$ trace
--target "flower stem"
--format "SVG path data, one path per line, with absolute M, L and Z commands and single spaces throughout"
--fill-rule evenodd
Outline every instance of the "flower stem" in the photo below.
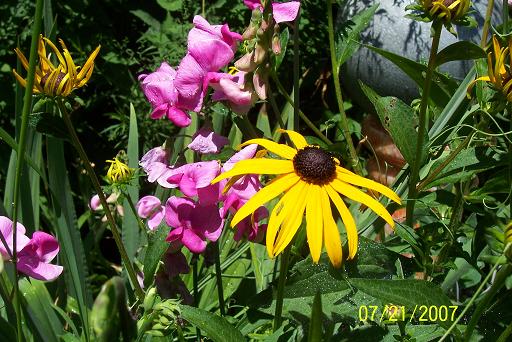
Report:
M 463 310 L 452 324 L 445 332 L 439 341 L 440 342 L 444 341 L 451 331 L 455 328 L 457 324 L 467 312 L 473 303 L 480 294 L 485 286 L 488 282 L 496 269 L 499 265 L 500 260 L 498 260 L 481 283 L 477 290 L 473 295 Z M 508 243 L 503 252 L 504 256 L 508 250 L 512 245 L 511 243 Z
M 488 37 L 489 28 L 491 21 L 492 14 L 494 6 L 494 0 L 489 0 L 487 5 L 486 14 L 482 31 L 482 33 L 481 46 L 484 50 L 487 43 Z
M 340 115 L 340 123 L 343 135 L 346 141 L 349 153 L 350 161 L 350 165 L 358 175 L 362 175 L 362 169 L 354 146 L 352 140 L 349 128 L 347 116 L 343 104 L 343 99 L 340 82 L 339 71 L 340 66 L 336 57 L 336 54 L 334 38 L 334 32 L 332 4 L 332 0 L 328 0 L 327 5 L 328 27 L 328 32 L 332 72 L 333 79 L 335 87 L 335 93 Z
M 142 301 L 144 297 L 144 293 L 138 282 L 136 274 L 128 256 L 125 247 L 124 247 L 120 233 L 107 203 L 106 198 L 102 190 L 98 179 L 93 169 L 85 151 L 77 135 L 69 116 L 69 114 L 64 104 L 61 100 L 56 101 L 67 128 L 71 139 L 72 144 L 78 153 L 83 162 L 95 190 L 98 194 L 101 204 L 105 211 L 106 217 L 111 229 L 112 234 L 126 269 L 135 291 L 136 296 L 139 301 Z
M 218 295 L 219 308 L 220 310 L 221 316 L 225 316 L 226 315 L 225 310 L 225 305 L 223 289 L 222 277 L 222 273 L 220 259 L 220 254 L 219 249 L 218 242 L 214 242 L 216 243 L 213 243 L 214 247 L 215 259 L 215 264 L 216 280 Z
M 484 310 L 488 308 L 489 303 L 497 292 L 502 288 L 505 283 L 506 278 L 512 273 L 512 265 L 507 263 L 498 271 L 495 279 L 489 290 L 485 294 L 481 301 L 478 304 L 476 308 L 471 317 L 464 334 L 464 340 L 468 341 L 471 336 L 474 329 Z
M 299 108 L 299 116 L 314 133 L 323 141 L 327 144 L 333 144 L 308 118 Z M 276 85 L 279 91 L 291 105 L 295 108 L 294 102 L 289 95 L 275 73 L 275 72 L 271 71 L 270 74 Z M 294 94 L 297 90 L 294 90 Z
M 15 173 L 12 219 L 13 223 L 13 241 L 12 260 L 14 267 L 14 284 L 13 284 L 16 320 L 17 342 L 24 341 L 22 329 L 22 318 L 19 287 L 18 281 L 19 277 L 17 267 L 17 231 L 18 205 L 22 171 L 24 166 L 25 158 L 24 159 L 27 141 L 28 118 L 31 108 L 33 88 L 35 78 L 36 60 L 38 48 L 39 34 L 42 22 L 42 13 L 44 1 L 37 0 L 34 17 L 34 23 L 32 28 L 31 43 L 28 73 L 23 101 L 20 135 L 19 137 Z
M 194 304 L 197 308 L 199 303 L 198 282 L 198 256 L 194 254 L 193 253 L 191 263 L 193 267 L 193 280 L 194 300 Z M 199 342 L 201 341 L 201 333 L 200 329 L 196 326 L 196 341 Z
M 274 322 L 273 331 L 277 331 L 280 327 L 282 323 L 282 313 L 283 303 L 284 289 L 286 281 L 290 253 L 291 249 L 291 245 L 288 245 L 285 249 L 281 257 L 280 264 L 280 269 L 278 282 L 277 289 L 276 302 Z
M 299 10 L 295 19 L 294 24 L 294 31 L 293 38 L 294 42 L 293 49 L 293 67 L 294 89 L 294 103 L 293 110 L 294 108 L 293 123 L 293 130 L 297 132 L 299 131 L 299 117 L 300 91 L 300 61 L 299 38 L 299 32 L 300 10 L 299 6 Z
M 433 33 L 432 43 L 429 61 L 428 64 L 420 107 L 418 131 L 415 159 L 412 166 L 409 183 L 409 190 L 406 211 L 407 224 L 411 227 L 413 226 L 414 216 L 413 218 L 415 202 L 417 195 L 416 185 L 419 179 L 419 172 L 422 161 L 423 151 L 423 144 L 427 127 L 428 120 L 427 117 L 427 108 L 430 95 L 430 91 L 433 75 L 435 68 L 436 58 L 439 46 L 440 38 L 442 30 L 442 21 L 434 21 L 432 25 Z

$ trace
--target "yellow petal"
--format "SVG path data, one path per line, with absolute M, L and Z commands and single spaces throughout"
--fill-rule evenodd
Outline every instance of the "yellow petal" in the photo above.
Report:
M 281 174 L 290 173 L 294 171 L 293 164 L 290 160 L 281 160 L 262 158 L 257 158 L 255 159 L 250 159 L 238 161 L 231 170 L 225 172 L 221 174 L 211 181 L 213 185 L 221 180 L 235 176 L 241 175 L 252 174 Z
M 323 228 L 324 242 L 326 250 L 330 260 L 334 267 L 339 268 L 342 263 L 342 246 L 339 231 L 337 227 L 336 223 L 333 218 L 328 195 L 326 191 L 327 191 L 328 186 L 321 190 L 322 201 L 323 223 Z M 356 233 L 356 249 L 357 247 L 357 231 Z
M 75 80 L 77 74 L 77 70 L 73 60 L 68 50 L 66 49 L 62 52 L 64 53 L 64 57 L 66 61 L 68 73 L 70 76 L 71 80 Z M 61 40 L 61 44 L 65 44 L 62 42 Z
M 44 40 L 50 47 L 54 52 L 59 61 L 60 65 L 62 65 L 65 69 L 66 65 L 65 60 L 64 58 L 58 49 L 49 39 L 45 38 L 43 38 Z M 67 70 L 64 70 L 64 72 L 67 72 Z
M 100 51 L 101 45 L 99 45 L 91 54 L 84 65 L 81 69 L 77 76 L 77 80 L 80 81 L 83 79 L 85 77 L 86 82 L 83 84 L 85 84 L 90 77 L 92 73 L 92 70 L 94 66 L 94 60 Z M 80 82 L 81 86 L 82 86 L 81 82 Z
M 357 252 L 358 244 L 358 234 L 355 222 L 352 215 L 343 201 L 339 195 L 331 185 L 326 185 L 325 189 L 330 198 L 335 205 L 339 213 L 344 224 L 347 235 L 347 240 L 349 252 L 349 259 L 353 258 Z
M 65 75 L 60 82 L 58 86 L 56 91 L 56 95 L 60 95 L 64 93 L 65 91 L 66 86 L 69 82 L 70 76 L 69 72 L 68 74 L 65 74 Z
M 15 77 L 18 81 L 22 87 L 26 88 L 26 80 L 21 77 L 16 71 L 16 70 L 13 69 L 12 71 Z
M 335 179 L 330 184 L 336 191 L 349 198 L 353 200 L 361 203 L 366 205 L 393 227 L 394 227 L 394 222 L 391 216 L 387 211 L 383 205 L 368 195 L 364 193 L 358 189 L 348 184 Z
M 14 50 L 23 67 L 28 71 L 29 64 L 28 61 L 21 50 L 17 48 L 14 49 Z
M 289 202 L 292 206 L 291 210 L 288 216 L 285 218 L 278 235 L 274 249 L 274 256 L 279 255 L 289 244 L 295 235 L 302 222 L 304 211 L 310 195 L 311 184 L 306 183 L 300 180 L 296 186 L 301 188 L 299 195 L 294 198 L 290 198 Z
M 293 159 L 297 151 L 291 147 L 283 144 L 279 144 L 270 140 L 266 139 L 252 139 L 240 145 L 242 147 L 252 144 L 257 144 L 263 147 L 269 151 L 281 157 L 288 159 Z
M 231 222 L 231 226 L 233 227 L 246 217 L 253 212 L 262 205 L 276 197 L 283 192 L 287 190 L 292 186 L 299 181 L 299 177 L 292 173 L 280 177 L 279 180 L 275 181 L 261 189 L 247 202 L 239 209 L 233 218 Z
M 293 144 L 295 145 L 296 149 L 302 149 L 307 146 L 308 146 L 308 144 L 306 140 L 302 135 L 297 132 L 290 130 L 285 130 L 281 129 L 278 131 L 288 134 Z
M 294 200 L 298 197 L 303 189 L 303 184 L 297 184 L 296 186 L 292 186 L 283 196 L 275 206 L 269 218 L 266 235 L 266 244 L 268 253 L 270 257 L 274 257 L 274 246 L 276 242 L 276 237 L 280 227 L 284 219 L 288 216 L 290 212 L 293 207 Z
M 310 186 L 310 190 L 307 202 L 306 210 L 307 234 L 307 238 L 313 262 L 317 264 L 321 256 L 323 237 L 322 216 L 324 203 L 322 202 L 324 199 L 321 193 L 323 192 L 320 186 L 312 184 Z
M 376 182 L 357 175 L 351 175 L 346 173 L 344 174 L 338 173 L 337 176 L 338 179 L 344 182 L 374 190 L 382 194 L 397 203 L 401 205 L 401 201 L 399 196 L 389 188 L 381 184 Z

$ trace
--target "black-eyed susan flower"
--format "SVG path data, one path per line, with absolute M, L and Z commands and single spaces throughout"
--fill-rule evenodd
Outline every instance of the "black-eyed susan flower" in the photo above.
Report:
M 477 78 L 468 86 L 468 95 L 470 94 L 473 87 L 477 81 L 482 81 L 489 82 L 494 88 L 502 93 L 506 98 L 508 102 L 512 102 L 512 69 L 511 71 L 512 56 L 510 51 L 512 47 L 512 40 L 509 40 L 508 45 L 504 47 L 502 47 L 496 36 L 493 36 L 493 47 L 492 51 L 488 53 L 487 57 L 488 61 L 488 75 Z
M 36 72 L 33 92 L 37 94 L 44 94 L 48 96 L 59 96 L 66 97 L 73 91 L 85 85 L 89 80 L 92 74 L 94 67 L 94 60 L 99 52 L 100 46 L 95 49 L 82 67 L 75 64 L 64 42 L 59 38 L 59 42 L 62 48 L 62 54 L 53 42 L 41 35 L 38 44 L 38 49 L 39 63 L 36 68 Z M 15 52 L 24 67 L 28 72 L 29 62 L 21 50 L 16 47 Z M 51 55 L 46 53 L 46 43 L 57 58 L 58 64 L 54 64 L 50 59 Z M 13 70 L 14 75 L 24 88 L 26 85 L 26 80 Z
M 252 139 L 241 145 L 257 144 L 283 159 L 257 158 L 239 161 L 232 169 L 219 175 L 211 183 L 215 183 L 227 178 L 250 174 L 272 174 L 278 176 L 255 194 L 234 216 L 231 222 L 232 228 L 262 205 L 283 194 L 271 213 L 267 229 L 266 244 L 269 255 L 274 257 L 281 253 L 292 240 L 302 222 L 304 212 L 306 217 L 307 238 L 313 262 L 318 262 L 324 245 L 332 264 L 338 268 L 342 262 L 342 245 L 338 229 L 331 210 L 331 201 L 338 211 L 345 226 L 348 243 L 348 259 L 353 258 L 357 252 L 358 236 L 355 222 L 340 194 L 350 199 L 364 204 L 374 211 L 393 227 L 393 219 L 383 205 L 356 187 L 365 187 L 380 193 L 400 204 L 400 198 L 391 190 L 383 185 L 352 173 L 339 165 L 339 161 L 328 152 L 316 146 L 309 145 L 303 136 L 293 131 L 285 131 L 296 148 L 264 139 Z
M 112 160 L 108 160 L 105 162 L 111 163 L 107 172 L 107 178 L 111 184 L 116 184 L 125 183 L 129 181 L 134 171 L 116 157 Z

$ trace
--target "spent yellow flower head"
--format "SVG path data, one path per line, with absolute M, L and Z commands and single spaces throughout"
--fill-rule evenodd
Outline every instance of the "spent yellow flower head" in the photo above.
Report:
M 512 41 L 510 38 L 506 46 L 502 46 L 496 36 L 493 37 L 492 51 L 488 53 L 487 57 L 488 61 L 488 75 L 477 78 L 468 86 L 468 97 L 471 92 L 473 87 L 477 81 L 484 81 L 490 83 L 492 87 L 501 92 L 506 98 L 508 102 L 512 102 L 512 72 L 511 68 L 512 58 L 511 52 L 512 46 Z
M 110 163 L 110 166 L 107 172 L 107 178 L 111 184 L 115 184 L 126 183 L 132 178 L 133 170 L 126 164 L 121 161 L 115 156 L 114 160 L 107 160 L 106 162 Z
M 354 219 L 340 195 L 364 204 L 380 216 L 393 227 L 393 219 L 383 205 L 356 187 L 365 187 L 381 194 L 400 204 L 398 195 L 383 185 L 350 172 L 339 165 L 339 161 L 328 152 L 316 146 L 309 145 L 303 136 L 293 131 L 285 131 L 296 148 L 264 139 L 252 139 L 241 145 L 257 144 L 274 154 L 284 159 L 256 158 L 238 161 L 232 169 L 220 175 L 211 182 L 216 183 L 224 179 L 249 174 L 268 174 L 279 175 L 259 191 L 237 211 L 231 222 L 232 227 L 266 203 L 283 194 L 271 213 L 268 224 L 266 239 L 267 250 L 270 256 L 274 257 L 281 253 L 290 243 L 301 225 L 305 212 L 307 238 L 312 258 L 316 264 L 319 260 L 324 245 L 332 264 L 336 267 L 340 267 L 342 263 L 342 246 L 339 231 L 331 210 L 331 202 L 336 208 L 344 224 L 348 242 L 348 258 L 352 258 L 356 255 L 358 244 L 358 234 Z
M 471 2 L 470 0 L 421 0 L 424 10 L 428 12 L 432 18 L 437 18 L 446 21 L 451 22 L 461 18 L 468 12 Z
M 100 45 L 92 52 L 83 66 L 76 66 L 64 42 L 59 38 L 59 42 L 62 48 L 62 54 L 52 41 L 40 35 L 38 46 L 39 63 L 36 67 L 36 71 L 33 92 L 37 94 L 44 94 L 51 97 L 58 96 L 66 97 L 73 91 L 85 85 L 89 80 L 92 74 L 94 67 L 94 60 L 100 51 Z M 16 47 L 15 52 L 26 71 L 28 71 L 29 64 L 27 59 L 21 50 Z M 54 64 L 50 59 L 51 53 L 47 54 L 46 48 L 48 45 L 57 58 L 58 64 Z M 23 87 L 26 87 L 26 80 L 13 70 L 14 75 Z

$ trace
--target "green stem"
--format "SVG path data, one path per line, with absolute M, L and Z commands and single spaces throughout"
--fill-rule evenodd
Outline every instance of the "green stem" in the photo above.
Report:
M 323 141 L 327 144 L 333 144 L 308 118 L 299 108 L 299 116 L 314 133 Z M 271 71 L 271 76 L 279 91 L 291 105 L 295 108 L 294 102 L 289 95 L 275 73 L 275 72 Z M 299 90 L 297 89 L 294 93 Z
M 490 288 L 482 299 L 478 304 L 465 331 L 464 336 L 464 340 L 468 341 L 471 336 L 474 329 L 483 312 L 488 308 L 489 303 L 497 292 L 502 288 L 505 283 L 506 278 L 512 273 L 512 265 L 506 263 L 498 272 L 494 281 Z
M 497 342 L 506 342 L 508 337 L 512 334 L 512 321 L 502 333 L 496 341 Z
M 110 210 L 105 196 L 101 187 L 98 179 L 93 169 L 85 151 L 77 135 L 69 116 L 69 114 L 62 100 L 57 101 L 58 106 L 67 128 L 71 139 L 72 144 L 78 153 L 82 161 L 91 180 L 93 186 L 99 197 L 101 205 L 104 209 L 113 236 L 121 257 L 125 266 L 138 300 L 141 301 L 144 299 L 144 293 L 138 282 L 136 274 L 125 249 L 120 233 Z
M 470 134 L 465 139 L 456 149 L 451 152 L 448 156 L 435 170 L 431 171 L 427 177 L 418 184 L 416 188 L 418 192 L 424 189 L 426 185 L 433 181 L 447 165 L 451 163 L 456 156 L 468 145 L 474 135 Z
M 413 163 L 410 177 L 408 199 L 406 211 L 407 224 L 411 227 L 413 226 L 414 218 L 414 208 L 417 195 L 416 185 L 419 179 L 419 172 L 422 161 L 423 153 L 423 144 L 427 127 L 428 119 L 427 110 L 433 74 L 435 69 L 436 60 L 442 28 L 442 21 L 434 21 L 432 25 L 433 33 L 432 45 L 423 90 L 420 107 L 418 131 L 415 158 Z
M 293 123 L 293 130 L 297 132 L 299 131 L 299 118 L 300 90 L 300 86 L 299 82 L 300 78 L 300 68 L 299 35 L 300 7 L 297 16 L 294 22 L 294 33 L 293 37 L 294 41 L 293 50 L 294 53 L 293 58 L 293 65 L 294 91 L 294 103 L 293 110 L 294 108 Z
M 19 287 L 18 281 L 19 277 L 17 266 L 17 233 L 18 205 L 22 171 L 24 166 L 25 158 L 24 159 L 27 140 L 28 118 L 31 108 L 33 88 L 35 79 L 35 69 L 36 67 L 39 36 L 42 22 L 43 0 L 37 0 L 34 17 L 34 23 L 32 29 L 30 54 L 29 57 L 29 65 L 25 91 L 23 101 L 21 124 L 21 128 L 19 138 L 15 173 L 12 220 L 13 220 L 13 241 L 12 260 L 14 267 L 14 274 L 15 278 L 13 284 L 16 320 L 16 324 L 17 338 L 18 342 L 24 341 L 22 329 L 22 318 Z
M 339 73 L 339 67 L 336 55 L 334 36 L 334 32 L 332 4 L 332 0 L 327 1 L 328 30 L 329 42 L 331 61 L 333 78 L 335 89 L 335 93 L 340 115 L 340 123 L 343 135 L 346 141 L 349 152 L 350 161 L 350 165 L 358 175 L 363 175 L 362 168 L 353 143 L 352 140 L 348 123 L 348 119 L 343 104 L 343 98 L 341 88 Z
M 482 31 L 481 47 L 484 49 L 487 43 L 488 38 L 488 34 L 491 21 L 492 14 L 494 6 L 494 0 L 489 0 L 487 5 L 486 14 Z
M 481 283 L 477 290 L 473 295 L 470 300 L 466 305 L 462 312 L 461 312 L 457 318 L 446 331 L 439 341 L 440 342 L 444 341 L 446 338 L 456 326 L 457 324 L 462 318 L 466 313 L 483 290 L 484 287 L 488 282 L 492 276 L 492 275 L 499 265 L 501 260 L 498 260 Z M 508 250 L 512 245 L 510 242 L 505 248 L 503 254 L 505 255 L 508 251 Z
M 137 211 L 133 202 L 130 195 L 127 193 L 125 193 L 123 192 L 128 202 L 132 212 L 134 215 L 137 221 L 139 227 L 142 232 L 146 232 L 146 228 L 144 224 L 138 215 Z
M 282 323 L 282 314 L 284 290 L 285 285 L 286 281 L 289 259 L 291 248 L 291 243 L 285 249 L 281 257 L 280 264 L 280 269 L 277 289 L 276 302 L 274 322 L 273 331 L 277 331 L 280 327 Z
M 272 91 L 269 89 L 268 93 L 269 97 L 269 101 L 274 112 L 280 128 L 284 130 L 286 129 L 286 127 L 282 117 L 279 109 L 275 100 L 275 98 Z
M 218 242 L 214 242 L 216 243 L 213 243 L 214 247 L 215 259 L 215 264 L 216 280 L 218 295 L 219 307 L 221 315 L 221 316 L 225 316 L 226 315 L 225 310 L 225 305 L 223 289 L 222 277 L 222 273 L 220 259 L 220 254 L 219 249 Z
M 507 35 L 509 30 L 508 29 L 509 10 L 508 9 L 508 2 L 507 0 L 503 0 L 502 5 L 502 14 L 503 28 L 503 32 L 502 30 L 503 35 Z

